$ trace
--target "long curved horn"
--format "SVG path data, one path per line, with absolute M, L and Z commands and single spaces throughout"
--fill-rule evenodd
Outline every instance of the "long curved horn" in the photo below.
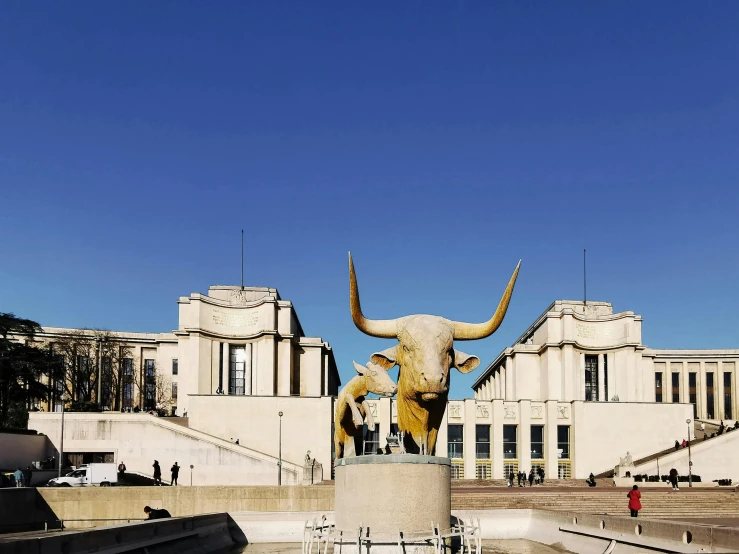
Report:
M 371 336 L 382 338 L 397 338 L 397 329 L 396 320 L 370 320 L 365 318 L 362 313 L 361 308 L 358 288 L 351 253 L 349 253 L 350 293 L 350 306 L 352 318 L 357 328 L 364 333 Z
M 474 324 L 462 322 L 453 322 L 454 326 L 454 338 L 458 340 L 470 340 L 481 339 L 489 336 L 495 332 L 502 322 L 506 313 L 512 294 L 520 267 L 522 261 L 519 261 L 495 313 L 491 319 L 484 323 Z

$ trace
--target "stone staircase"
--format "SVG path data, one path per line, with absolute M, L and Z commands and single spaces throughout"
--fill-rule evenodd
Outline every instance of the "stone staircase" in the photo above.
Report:
M 489 488 L 508 488 L 508 481 L 503 479 L 468 480 L 462 479 L 452 479 L 452 491 L 456 488 L 464 489 L 473 488 L 478 488 L 482 489 Z M 582 488 L 587 487 L 586 483 L 584 479 L 570 479 L 566 480 L 550 479 L 545 479 L 544 487 L 549 488 L 553 487 L 560 488 Z M 613 479 L 604 478 L 600 479 L 596 479 L 597 487 L 612 487 L 613 483 Z M 514 479 L 514 488 L 519 488 L 516 479 Z M 525 488 L 529 488 L 527 480 Z M 536 489 L 538 485 L 534 484 L 533 488 Z
M 553 490 L 539 489 L 535 488 L 486 491 L 482 488 L 478 491 L 465 491 L 452 489 L 452 509 L 459 510 L 522 509 L 540 509 L 595 514 L 620 515 L 629 515 L 627 489 L 564 490 L 560 488 Z M 670 519 L 697 518 L 739 518 L 739 495 L 733 490 L 689 490 L 685 488 L 678 492 L 642 489 L 642 499 L 643 510 L 639 512 L 641 517 Z

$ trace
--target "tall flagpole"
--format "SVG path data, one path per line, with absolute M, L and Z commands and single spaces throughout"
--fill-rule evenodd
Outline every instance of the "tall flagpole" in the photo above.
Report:
M 583 268 L 584 284 L 583 282 L 584 288 L 584 305 L 588 304 L 587 303 L 587 284 L 586 263 L 586 249 L 584 249 L 583 252 Z
M 243 291 L 244 287 L 243 282 L 244 258 L 244 232 L 242 228 L 241 233 L 241 288 Z

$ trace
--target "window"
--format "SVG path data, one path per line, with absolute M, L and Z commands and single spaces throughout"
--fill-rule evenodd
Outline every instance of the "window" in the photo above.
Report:
M 171 386 L 171 394 L 172 400 L 177 400 L 178 396 L 178 384 L 177 382 L 173 382 Z
M 503 425 L 503 441 L 504 459 L 517 459 L 517 425 Z
M 706 372 L 706 415 L 707 419 L 715 419 L 714 400 L 714 376 L 713 372 Z
M 598 355 L 585 355 L 585 401 L 599 401 L 598 392 Z
M 732 383 L 732 372 L 724 372 L 724 419 L 733 419 L 732 400 L 732 393 L 731 389 Z
M 659 403 L 663 402 L 662 387 L 662 372 L 655 372 L 655 401 Z
M 672 403 L 680 403 L 680 393 L 679 395 L 680 387 L 680 374 L 673 371 L 672 376 Z
M 134 375 L 133 360 L 132 358 L 124 358 L 122 361 L 122 372 L 123 376 L 122 383 L 122 408 L 127 409 L 133 408 L 134 385 L 133 382 Z
M 693 406 L 693 410 L 694 420 L 697 416 L 697 394 L 696 390 L 697 388 L 696 384 L 697 378 L 697 373 L 693 372 L 689 372 L 689 401 Z
M 364 441 L 363 452 L 365 454 L 372 454 L 381 453 L 380 448 L 380 425 L 376 422 L 374 431 L 369 430 L 366 424 L 364 425 L 363 430 Z
M 102 376 L 101 389 L 101 399 L 100 401 L 101 407 L 109 409 L 112 399 L 113 374 L 112 361 L 111 357 L 103 357 L 101 361 L 101 372 Z
M 544 459 L 544 425 L 532 425 L 530 430 L 531 436 L 531 459 Z
M 178 375 L 178 359 L 172 359 L 172 375 Z
M 232 395 L 245 395 L 245 363 L 246 355 L 244 346 L 231 346 L 229 350 L 230 363 L 229 394 Z
M 452 458 L 463 459 L 463 425 L 459 424 L 448 424 L 448 457 Z
M 557 429 L 558 455 L 558 459 L 570 459 L 570 426 L 564 425 L 558 425 Z
M 77 355 L 76 360 L 77 374 L 76 372 L 77 382 L 77 399 L 80 401 L 91 401 L 91 395 L 93 375 L 89 357 L 82 355 Z
M 604 353 L 603 357 L 604 371 L 603 370 L 604 376 L 604 401 L 609 401 L 608 376 L 608 355 Z
M 490 460 L 490 425 L 476 425 L 476 459 Z
M 152 410 L 156 409 L 156 374 L 155 361 L 152 359 L 144 359 L 144 410 Z

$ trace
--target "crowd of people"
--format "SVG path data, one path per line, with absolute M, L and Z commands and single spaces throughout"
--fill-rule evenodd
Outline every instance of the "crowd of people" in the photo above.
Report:
M 519 487 L 525 487 L 528 481 L 529 488 L 535 484 L 540 485 L 544 483 L 545 472 L 542 467 L 531 468 L 527 475 L 526 471 L 521 471 L 517 473 L 512 470 L 510 470 L 508 477 L 508 487 L 514 487 L 514 480 L 517 479 L 517 483 Z

